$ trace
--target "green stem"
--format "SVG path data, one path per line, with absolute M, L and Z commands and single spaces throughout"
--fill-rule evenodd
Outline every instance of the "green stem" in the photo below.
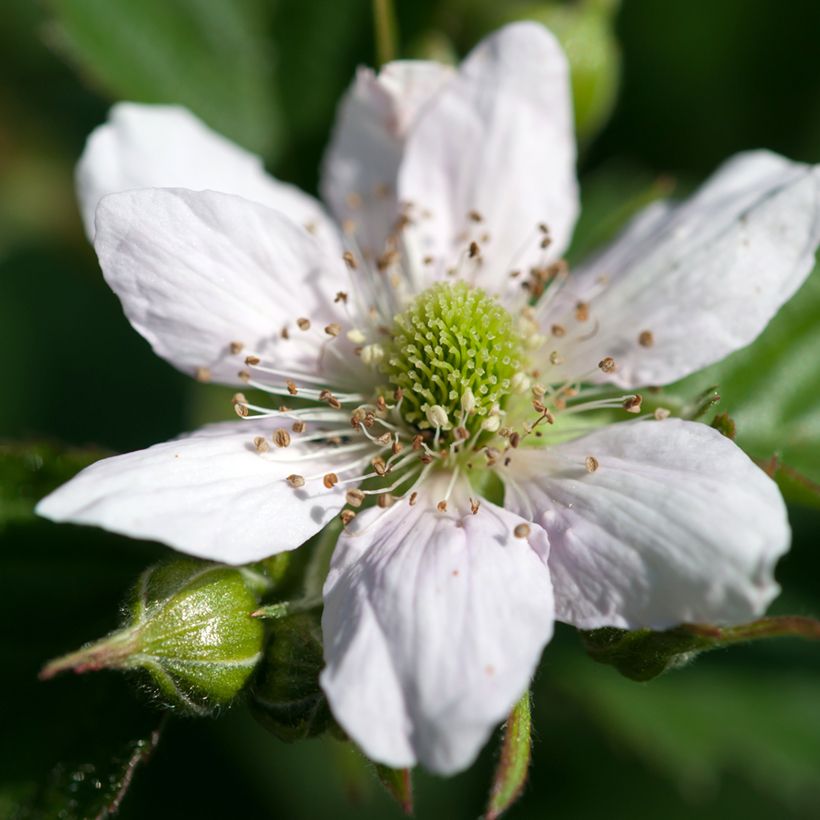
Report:
M 373 0 L 374 31 L 376 44 L 376 62 L 379 67 L 395 59 L 397 55 L 397 48 L 398 36 L 396 20 L 392 0 Z
M 800 637 L 809 639 L 820 640 L 820 621 L 805 616 L 775 616 L 763 618 L 743 625 L 731 627 L 720 627 L 693 625 L 683 627 L 695 636 L 706 639 L 710 646 L 726 645 L 763 638 L 782 637 Z

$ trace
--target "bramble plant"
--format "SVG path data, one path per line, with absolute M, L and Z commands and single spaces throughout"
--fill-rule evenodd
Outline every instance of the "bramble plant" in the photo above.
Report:
M 267 174 L 260 158 L 214 131 L 184 106 L 121 101 L 90 136 L 75 172 L 80 211 L 103 275 L 131 324 L 160 357 L 200 383 L 231 386 L 225 419 L 144 450 L 97 460 L 38 502 L 39 516 L 162 543 L 183 554 L 144 570 L 128 597 L 118 631 L 46 664 L 40 677 L 113 668 L 135 677 L 153 705 L 173 715 L 205 716 L 242 702 L 263 727 L 287 743 L 327 735 L 356 746 L 406 814 L 413 812 L 412 769 L 450 776 L 471 766 L 498 726 L 505 724 L 485 817 L 497 818 L 521 796 L 531 764 L 532 680 L 558 621 L 575 628 L 589 657 L 636 681 L 649 681 L 709 650 L 769 637 L 820 638 L 820 623 L 807 616 L 765 615 L 780 589 L 773 575 L 792 538 L 783 496 L 797 484 L 814 500 L 817 487 L 780 462 L 757 463 L 735 440 L 741 426 L 696 379 L 754 341 L 811 274 L 820 237 L 820 168 L 761 150 L 731 156 L 693 195 L 677 203 L 642 193 L 613 241 L 577 262 L 568 252 L 580 209 L 575 132 L 591 139 L 615 103 L 619 60 L 610 25 L 615 3 L 531 6 L 505 11 L 503 21 L 456 66 L 396 59 L 397 25 L 389 2 L 374 2 L 381 68 L 360 70 L 341 101 L 320 174 L 323 202 Z M 95 816 L 116 814 L 134 773 L 159 741 L 159 729 L 132 749 Z M 600 51 L 578 49 L 584 36 Z

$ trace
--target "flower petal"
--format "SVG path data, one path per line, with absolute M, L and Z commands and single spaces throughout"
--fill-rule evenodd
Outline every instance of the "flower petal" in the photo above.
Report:
M 706 425 L 672 419 L 621 423 L 552 448 L 520 450 L 512 457 L 505 506 L 539 523 L 547 530 L 551 544 L 549 563 L 555 589 L 557 618 L 581 628 L 615 627 L 663 629 L 684 622 L 724 624 L 742 622 L 761 614 L 780 590 L 773 579 L 774 564 L 788 548 L 790 533 L 784 504 L 776 485 L 731 441 Z M 584 464 L 589 455 L 600 465 L 589 473 Z
M 76 170 L 76 180 L 82 215 L 89 236 L 93 241 L 95 212 L 100 199 L 107 194 L 151 187 L 177 187 L 195 190 L 211 190 L 235 194 L 278 210 L 300 225 L 312 225 L 334 253 L 338 253 L 338 240 L 335 228 L 318 202 L 294 186 L 276 180 L 265 172 L 261 158 L 241 148 L 209 128 L 184 107 L 120 103 L 112 107 L 108 122 L 92 131 Z
M 423 106 L 455 74 L 450 67 L 428 61 L 395 61 L 387 64 L 377 73 L 367 68 L 360 68 L 353 83 L 340 104 L 337 119 L 323 163 L 321 192 L 340 224 L 351 223 L 356 227 L 355 235 L 359 248 L 370 255 L 381 254 L 398 216 L 396 195 L 397 175 L 407 133 Z
M 562 347 L 566 374 L 588 373 L 603 356 L 613 356 L 619 366 L 610 379 L 623 387 L 667 384 L 716 361 L 752 342 L 812 270 L 820 237 L 820 168 L 791 162 L 770 152 L 743 153 L 726 163 L 692 199 L 676 207 L 663 204 L 652 205 L 634 221 L 614 244 L 591 262 L 572 273 L 563 290 L 539 310 L 545 324 L 559 323 L 569 330 Z M 571 316 L 578 301 L 588 304 L 589 319 L 579 327 Z M 586 341 L 569 340 L 575 333 Z
M 242 564 L 295 548 L 321 529 L 344 505 L 344 494 L 339 488 L 327 490 L 320 475 L 338 470 L 352 455 L 300 442 L 295 434 L 291 446 L 259 453 L 253 443 L 254 436 L 270 435 L 273 424 L 253 421 L 214 424 L 184 437 L 142 450 L 102 460 L 88 467 L 39 503 L 37 513 L 54 521 L 92 525 L 129 536 L 160 541 L 184 553 L 232 564 Z M 295 490 L 285 479 L 295 473 L 309 478 L 303 487 Z
M 556 39 L 545 29 L 536 23 L 514 23 L 482 41 L 461 65 L 458 75 L 429 104 L 410 133 L 399 178 L 399 200 L 411 203 L 421 255 L 431 255 L 438 264 L 428 267 L 440 274 L 460 261 L 463 275 L 496 292 L 513 286 L 520 293 L 520 283 L 508 277 L 513 268 L 527 269 L 556 256 L 568 245 L 578 208 L 572 111 L 567 61 Z M 479 260 L 463 260 L 470 237 L 479 241 L 484 234 L 490 235 Z M 549 225 L 553 245 L 546 251 L 541 248 L 540 222 Z M 471 211 L 482 217 L 480 224 L 469 217 Z
M 436 773 L 449 774 L 471 764 L 495 725 L 504 718 L 530 682 L 542 650 L 552 635 L 552 593 L 545 557 L 549 546 L 542 528 L 531 523 L 528 536 L 515 538 L 513 531 L 522 519 L 485 501 L 473 516 L 465 487 L 457 488 L 446 513 L 437 512 L 435 503 L 445 493 L 446 474 L 425 484 L 414 507 L 403 500 L 385 512 L 374 508 L 360 515 L 340 538 L 326 583 L 323 622 L 326 663 L 321 681 L 336 719 L 370 758 L 394 767 L 412 766 L 417 760 Z
M 278 367 L 311 374 L 322 373 L 324 361 L 330 385 L 344 383 L 345 363 L 359 364 L 355 356 L 340 361 L 329 351 L 322 357 L 322 346 L 329 339 L 322 329 L 331 322 L 344 323 L 346 319 L 333 297 L 347 282 L 341 260 L 330 258 L 310 234 L 284 216 L 264 206 L 231 195 L 175 189 L 148 189 L 109 195 L 98 206 L 95 245 L 106 281 L 115 290 L 132 325 L 150 342 L 155 352 L 189 375 L 206 369 L 214 380 L 235 384 L 246 355 L 251 352 L 274 359 Z M 296 329 L 295 321 L 303 316 L 313 323 L 307 332 Z M 245 346 L 239 354 L 231 354 L 230 343 L 239 341 Z M 344 348 L 344 334 L 330 343 Z M 283 339 L 280 332 L 287 325 L 291 339 Z

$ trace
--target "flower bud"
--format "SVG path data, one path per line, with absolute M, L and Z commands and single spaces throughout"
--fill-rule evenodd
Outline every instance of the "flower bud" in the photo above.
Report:
M 232 700 L 243 687 L 262 655 L 264 626 L 249 615 L 258 607 L 258 601 L 242 570 L 188 559 L 180 559 L 152 566 L 141 575 L 126 605 L 123 627 L 105 638 L 47 664 L 41 672 L 41 679 L 47 679 L 62 671 L 71 670 L 77 673 L 102 669 L 139 670 L 150 680 L 149 688 L 159 701 L 169 708 L 185 713 L 203 715 Z
M 318 736 L 329 730 L 337 730 L 319 682 L 319 674 L 324 665 L 321 628 L 314 614 L 300 613 L 272 621 L 265 655 L 249 689 L 249 701 L 252 713 L 259 722 L 279 739 L 291 741 Z

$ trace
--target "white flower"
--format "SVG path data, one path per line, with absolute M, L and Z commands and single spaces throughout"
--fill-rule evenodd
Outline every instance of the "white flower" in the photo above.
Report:
M 686 204 L 652 204 L 602 255 L 570 274 L 560 260 L 578 211 L 566 60 L 550 33 L 533 24 L 515 24 L 486 39 L 456 71 L 432 63 L 394 62 L 377 74 L 362 69 L 343 102 L 324 166 L 322 190 L 341 231 L 312 198 L 265 175 L 259 160 L 217 136 L 182 109 L 121 104 L 90 138 L 77 172 L 82 209 L 105 275 L 131 322 L 159 354 L 187 374 L 273 394 L 269 401 L 234 397 L 241 420 L 212 426 L 175 441 L 99 462 L 40 503 L 40 514 L 158 540 L 191 554 L 237 565 L 298 547 L 350 503 L 325 589 L 323 689 L 338 721 L 371 758 L 397 768 L 420 762 L 441 774 L 465 768 L 527 686 L 556 619 L 581 627 L 666 627 L 682 622 L 733 623 L 759 615 L 777 593 L 772 568 L 790 541 L 785 508 L 776 486 L 733 443 L 708 426 L 659 416 L 603 425 L 600 410 L 640 413 L 639 386 L 667 384 L 751 342 L 810 272 L 820 232 L 820 172 L 761 151 L 729 160 Z M 482 478 L 494 471 L 505 483 L 504 508 L 477 497 Z

